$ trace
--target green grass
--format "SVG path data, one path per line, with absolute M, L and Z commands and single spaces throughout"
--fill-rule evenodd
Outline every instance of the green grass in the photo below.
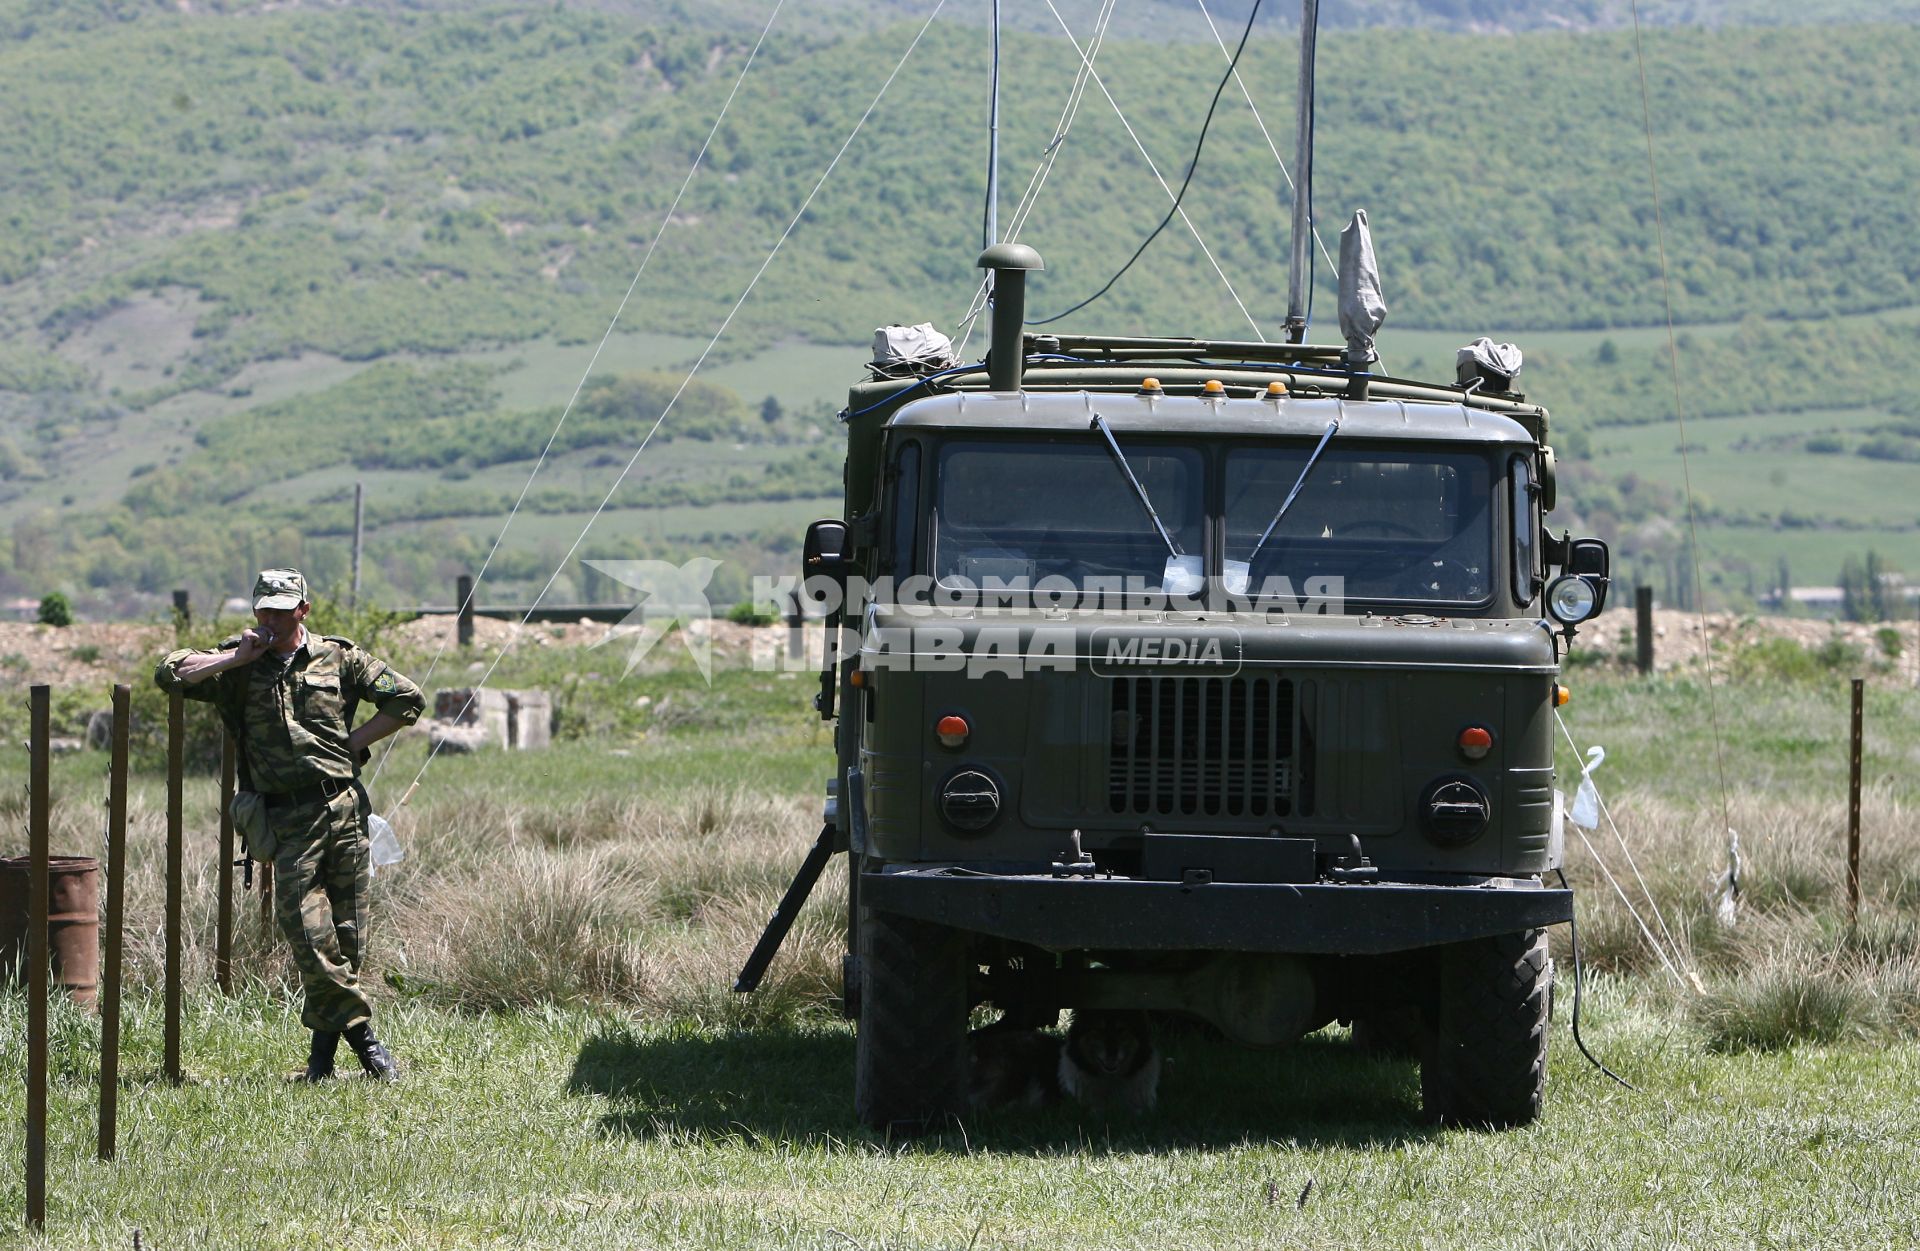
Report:
M 1588 1004 L 1588 1040 L 1643 1090 L 1618 1090 L 1557 1039 L 1547 1115 L 1532 1130 L 1503 1134 L 1433 1131 L 1420 1123 L 1413 1067 L 1356 1056 L 1331 1033 L 1286 1053 L 1254 1054 L 1184 1035 L 1168 1041 L 1162 1112 L 1142 1121 L 1079 1118 L 1067 1111 L 989 1117 L 902 1149 L 874 1139 L 849 1114 L 852 1036 L 838 1023 L 736 1033 L 569 1010 L 478 1016 L 403 1004 L 385 1010 L 382 1031 L 408 1069 L 393 1088 L 350 1079 L 314 1089 L 280 1080 L 303 1056 L 297 1021 L 274 995 L 192 996 L 184 1024 L 187 1087 L 158 1081 L 159 1006 L 144 998 L 129 1005 L 118 1161 L 93 1162 L 92 1023 L 67 1011 L 57 1015 L 47 1235 L 20 1229 L 21 1139 L 9 1134 L 0 1153 L 0 1234 L 19 1247 L 127 1247 L 137 1227 L 147 1247 L 248 1244 L 281 1247 L 1166 1247 L 1842 1247 L 1909 1244 L 1920 1230 L 1908 1196 L 1920 1179 L 1909 1127 L 1920 1114 L 1920 1047 L 1808 1048 L 1785 1054 L 1710 1055 L 1600 986 Z M 21 1052 L 0 1058 L 0 1117 L 19 1123 Z M 25 1022 L 15 998 L 0 1001 L 0 1028 L 16 1037 Z

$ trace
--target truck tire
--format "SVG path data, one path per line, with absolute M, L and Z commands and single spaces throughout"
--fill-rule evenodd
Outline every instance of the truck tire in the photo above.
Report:
M 1553 969 L 1544 931 L 1531 930 L 1447 946 L 1440 951 L 1435 1038 L 1422 1063 L 1423 1104 L 1428 1117 L 1446 1125 L 1485 1128 L 1506 1128 L 1529 1124 L 1540 1115 L 1545 1083 L 1547 1052 L 1547 1012 Z
M 859 1011 L 856 1042 L 855 1107 L 859 1121 L 878 1132 L 909 1135 L 924 1133 L 964 1110 L 966 1093 L 966 1048 L 969 1011 L 965 935 L 951 928 L 862 908 L 858 927 Z

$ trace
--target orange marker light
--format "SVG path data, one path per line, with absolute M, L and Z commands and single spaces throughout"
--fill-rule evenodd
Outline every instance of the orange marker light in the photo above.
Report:
M 1470 726 L 1460 733 L 1457 744 L 1462 755 L 1471 760 L 1482 760 L 1491 749 L 1493 737 L 1490 731 L 1480 726 Z
M 1570 692 L 1566 687 L 1555 684 L 1553 688 L 1553 701 L 1555 707 L 1563 706 L 1569 702 Z
M 936 724 L 935 733 L 942 745 L 954 749 L 964 744 L 970 733 L 970 726 L 964 718 L 956 715 L 948 715 L 941 718 Z
M 1268 384 L 1267 393 L 1269 397 L 1276 398 L 1285 397 L 1288 393 L 1287 384 L 1276 379 Z
M 1156 377 L 1146 377 L 1141 381 L 1140 390 L 1144 393 L 1159 393 L 1162 389 L 1162 382 Z
M 1210 396 L 1216 396 L 1224 394 L 1224 384 L 1218 379 L 1208 379 L 1203 385 L 1203 392 Z
M 851 671 L 849 678 L 850 685 L 856 688 L 863 688 L 867 683 L 865 671 L 856 668 Z

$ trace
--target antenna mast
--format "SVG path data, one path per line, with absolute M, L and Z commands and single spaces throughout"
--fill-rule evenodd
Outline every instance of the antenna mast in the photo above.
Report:
M 997 211 L 999 152 L 1000 72 L 1001 40 L 1001 0 L 991 0 L 991 39 L 992 59 L 989 148 L 989 162 L 983 238 L 983 249 L 991 247 L 999 242 Z M 993 276 L 990 270 L 988 279 L 990 296 Z
M 1309 241 L 1312 223 L 1312 155 L 1314 124 L 1314 68 L 1319 0 L 1302 0 L 1295 175 L 1292 200 L 1291 241 L 1288 306 L 1285 328 L 1288 343 L 1298 344 L 1304 342 L 1311 279 Z

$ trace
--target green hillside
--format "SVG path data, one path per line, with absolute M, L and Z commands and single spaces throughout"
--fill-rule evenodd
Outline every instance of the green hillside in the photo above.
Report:
M 374 593 L 393 600 L 442 595 L 454 572 L 478 566 L 647 249 L 653 261 L 524 510 L 557 520 L 512 534 L 488 575 L 503 597 L 537 587 L 618 475 L 646 426 L 716 330 L 918 29 L 906 3 L 806 5 L 772 34 L 669 228 L 653 236 L 769 9 L 636 3 L 584 11 L 393 6 L 319 11 L 268 7 L 0 4 L 7 124 L 0 133 L 0 507 L 0 594 L 61 587 L 99 609 L 187 584 L 211 594 L 275 551 L 337 574 L 353 479 L 370 481 Z M 1901 380 L 1920 359 L 1920 155 L 1907 98 L 1920 66 L 1920 30 L 1843 25 L 1649 30 L 1646 47 L 1682 364 L 1681 410 L 1700 421 L 1847 411 L 1837 454 L 1813 427 L 1725 447 L 1697 500 L 1722 594 L 1770 586 L 1769 534 L 1807 546 L 1797 580 L 1830 582 L 1839 557 L 1869 548 L 1917 569 L 1916 517 L 1876 503 L 1920 453 L 1920 422 Z M 1680 466 L 1655 438 L 1614 453 L 1603 428 L 1671 421 L 1674 408 L 1632 37 L 1619 31 L 1466 37 L 1425 30 L 1334 31 L 1322 39 L 1318 198 L 1326 241 L 1352 207 L 1371 212 L 1392 310 L 1383 346 L 1393 370 L 1448 373 L 1451 347 L 1479 332 L 1520 340 L 1531 352 L 1526 388 L 1555 411 L 1577 499 L 1634 570 L 1670 570 Z M 829 397 L 858 373 L 859 343 L 881 321 L 931 319 L 951 329 L 969 300 L 979 228 L 986 58 L 972 12 L 930 30 L 737 317 L 718 355 L 614 496 L 582 551 L 625 555 L 718 546 L 742 566 L 783 560 L 799 526 L 835 489 Z M 1176 223 L 1113 292 L 1062 328 L 1270 335 L 1284 305 L 1284 222 L 1275 160 L 1244 102 L 1228 93 L 1186 205 L 1248 314 Z M 1048 257 L 1033 300 L 1042 317 L 1097 289 L 1165 210 L 1166 198 L 1097 88 L 1090 91 L 1022 237 Z M 1165 177 L 1178 178 L 1224 61 L 1197 26 L 1184 36 L 1109 41 L 1100 73 Z M 1067 40 L 1024 30 L 1010 36 L 1005 69 L 1007 217 L 1057 122 L 1075 62 Z M 1366 25 L 1613 27 L 1619 5 L 1382 3 L 1354 7 Z M 1251 44 L 1241 67 L 1269 132 L 1290 149 L 1293 42 L 1278 31 Z M 1778 21 L 1786 6 L 1750 3 L 1649 6 L 1650 19 Z M 1818 491 L 1775 481 L 1781 457 L 1818 457 Z M 1147 10 L 1148 34 L 1176 29 L 1175 5 Z M 1062 7 L 1084 37 L 1094 7 Z M 1214 11 L 1228 38 L 1245 4 Z M 1798 16 L 1857 17 L 1840 2 Z

